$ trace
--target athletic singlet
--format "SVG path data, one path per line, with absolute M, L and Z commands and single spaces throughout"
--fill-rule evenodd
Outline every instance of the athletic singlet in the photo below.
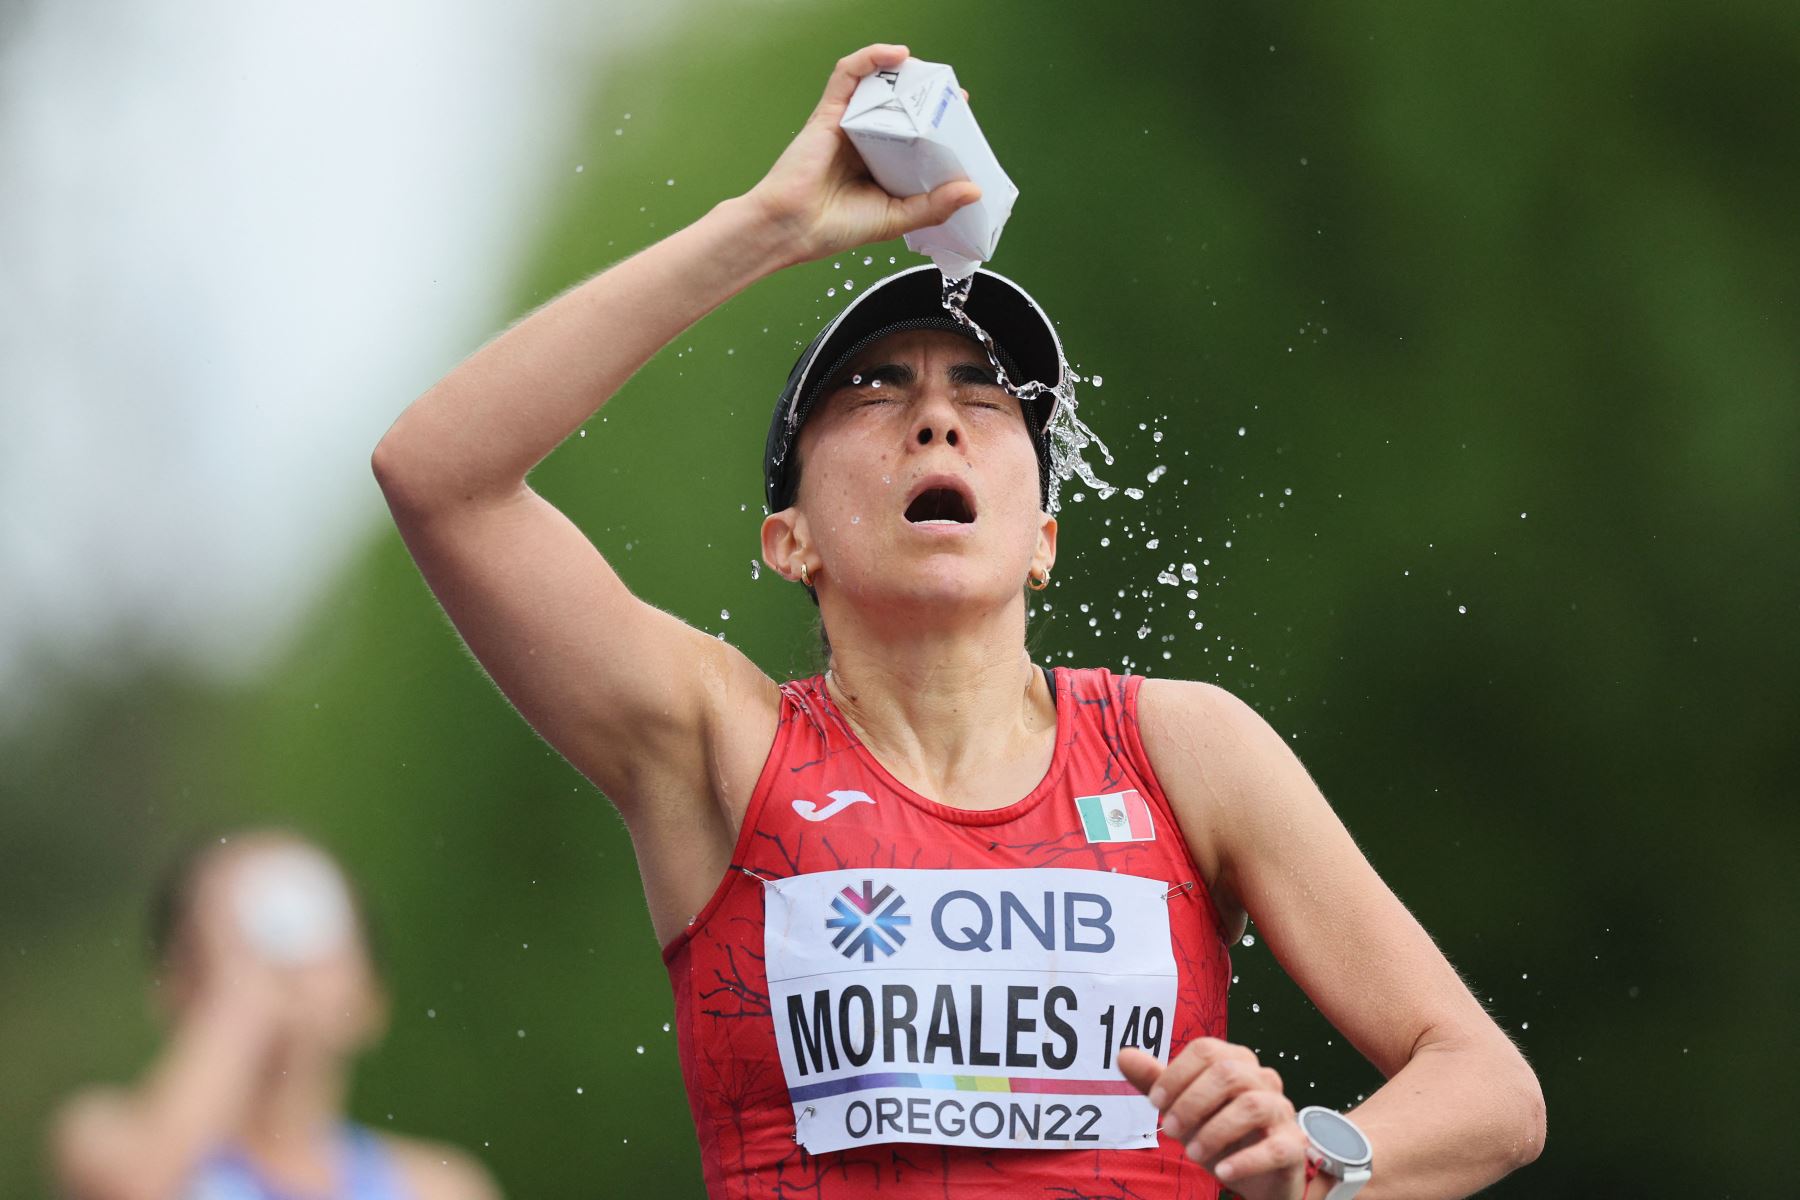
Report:
M 404 1184 L 397 1166 L 374 1132 L 348 1123 L 342 1127 L 337 1140 L 343 1190 L 330 1196 L 327 1200 L 411 1200 L 413 1193 Z M 235 1148 L 228 1147 L 208 1157 L 196 1171 L 182 1194 L 184 1200 L 300 1200 L 292 1193 L 283 1191 L 269 1184 L 248 1158 Z
M 715 1200 L 908 1198 L 1014 1200 L 1091 1196 L 1214 1200 L 1218 1183 L 1157 1132 L 1155 1111 L 1116 1071 L 1117 1049 L 1137 1044 L 1163 1058 L 1198 1036 L 1224 1036 L 1230 965 L 1218 918 L 1139 739 L 1136 706 L 1141 677 L 1056 669 L 1057 742 L 1048 772 L 1030 795 L 1000 810 L 969 811 L 926 800 L 890 776 L 855 735 L 818 678 L 783 684 L 777 734 L 745 814 L 730 870 L 705 907 L 663 953 L 674 991 L 680 1057 L 709 1195 Z

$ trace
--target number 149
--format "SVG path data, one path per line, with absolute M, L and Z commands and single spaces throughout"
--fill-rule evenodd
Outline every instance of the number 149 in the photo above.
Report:
M 1133 1006 L 1126 1017 L 1122 1028 L 1118 1028 L 1115 1040 L 1116 1006 L 1109 1006 L 1101 1016 L 1100 1023 L 1105 1032 L 1102 1067 L 1111 1067 L 1115 1050 L 1130 1047 L 1142 1048 L 1155 1057 L 1161 1058 L 1165 1018 L 1162 1010 L 1158 1007 Z

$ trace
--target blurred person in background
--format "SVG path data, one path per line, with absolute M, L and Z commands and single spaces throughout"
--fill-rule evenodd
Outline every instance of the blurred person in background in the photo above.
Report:
M 51 1127 L 52 1168 L 68 1200 L 494 1200 L 499 1193 L 482 1165 L 458 1149 L 373 1132 L 346 1119 L 352 1060 L 382 1036 L 388 1008 L 358 901 L 340 868 L 319 848 L 289 834 L 257 831 L 207 843 L 179 860 L 151 905 L 150 937 L 157 970 L 154 1000 L 169 1028 L 167 1041 L 151 1066 L 133 1086 L 88 1088 L 66 1102 Z

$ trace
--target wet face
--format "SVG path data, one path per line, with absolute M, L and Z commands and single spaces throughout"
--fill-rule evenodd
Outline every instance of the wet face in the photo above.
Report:
M 1018 602 L 1029 571 L 1047 571 L 1054 559 L 1056 521 L 1041 510 L 1037 457 L 1019 401 L 999 386 L 984 353 L 973 341 L 947 330 L 897 332 L 869 347 L 830 380 L 800 435 L 797 450 L 804 464 L 795 505 L 764 523 L 765 556 L 774 568 L 793 578 L 802 557 L 816 576 L 821 596 L 865 604 L 884 600 L 943 606 L 990 606 Z
M 210 994 L 227 990 L 237 1001 L 262 1005 L 288 1050 L 337 1056 L 355 1052 L 380 1034 L 386 1007 L 351 893 L 336 865 L 316 848 L 288 837 L 262 835 L 239 838 L 202 858 L 187 885 L 184 905 L 166 961 L 166 996 L 178 1020 Z

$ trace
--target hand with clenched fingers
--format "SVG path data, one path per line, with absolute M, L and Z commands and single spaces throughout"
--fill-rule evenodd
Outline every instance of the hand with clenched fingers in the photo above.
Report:
M 1249 1048 L 1214 1038 L 1194 1039 L 1165 1065 L 1141 1049 L 1121 1050 L 1117 1061 L 1121 1071 L 1159 1110 L 1162 1133 L 1185 1144 L 1187 1157 L 1203 1166 L 1245 1200 L 1301 1200 L 1306 1190 L 1305 1164 L 1307 1144 L 1277 1072 L 1261 1065 Z

